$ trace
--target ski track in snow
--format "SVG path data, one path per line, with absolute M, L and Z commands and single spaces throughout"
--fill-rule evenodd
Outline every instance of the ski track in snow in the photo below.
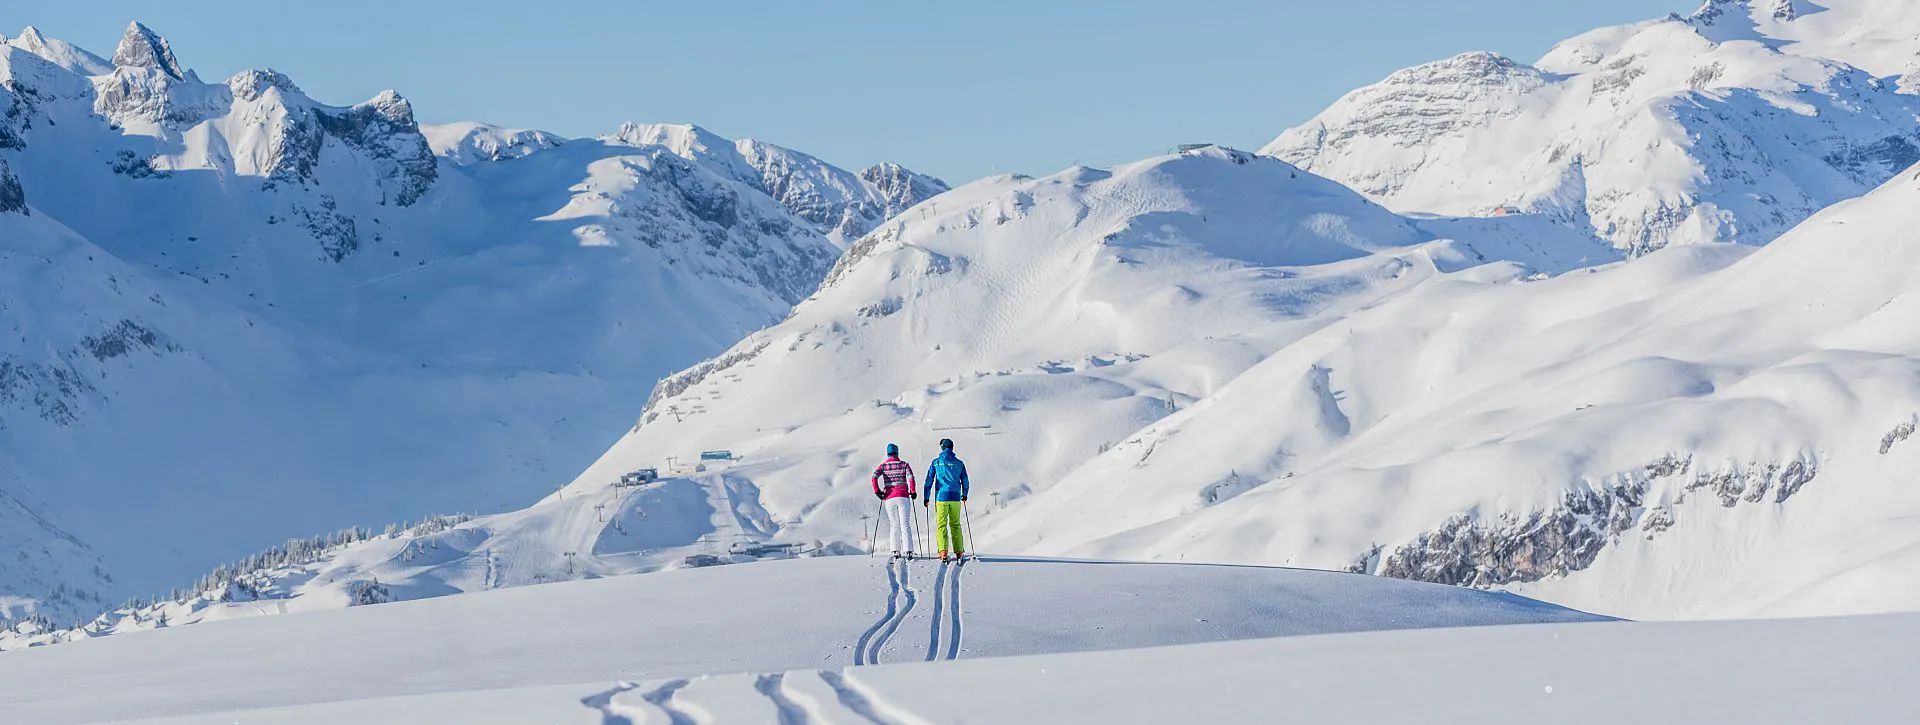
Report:
M 898 612 L 898 602 L 901 590 L 897 574 L 890 562 L 886 568 L 889 590 L 886 608 L 882 616 L 863 632 L 856 643 L 854 665 L 869 664 L 868 655 L 873 637 L 893 619 Z
M 677 679 L 668 682 L 643 695 L 643 699 L 661 710 L 668 716 L 671 725 L 695 725 L 696 719 L 674 705 L 674 694 L 689 684 L 688 679 Z M 619 717 L 625 722 L 632 722 L 623 716 L 609 712 L 608 724 L 616 721 L 610 718 Z
M 879 664 L 881 652 L 913 610 L 917 599 L 916 591 L 912 587 L 910 579 L 911 566 L 905 560 L 889 563 L 890 569 L 897 566 L 899 573 L 899 585 L 896 589 L 904 596 L 904 605 L 873 641 L 871 652 L 867 659 L 869 664 Z
M 776 708 L 779 725 L 805 725 L 811 721 L 807 710 L 795 702 L 783 689 L 785 673 L 777 673 L 757 676 L 755 689 L 770 700 Z
M 942 624 L 943 587 L 947 578 L 947 566 L 943 564 L 938 567 L 933 592 L 928 644 L 924 661 L 934 661 L 938 655 L 941 638 L 940 631 Z
M 848 680 L 842 671 L 820 671 L 819 676 L 834 692 L 840 703 L 848 710 L 870 722 L 884 725 L 890 721 L 881 717 L 875 707 L 875 702 L 864 689 L 856 686 Z
M 950 660 L 957 659 L 961 646 L 964 628 L 964 619 L 962 607 L 962 572 L 964 568 L 964 559 L 953 566 L 950 592 L 951 600 L 949 605 L 951 621 L 951 634 L 949 638 L 946 659 Z
M 604 725 L 632 725 L 632 719 L 615 711 L 612 701 L 615 697 L 636 687 L 633 683 L 621 682 L 611 689 L 583 698 L 580 703 L 601 712 Z

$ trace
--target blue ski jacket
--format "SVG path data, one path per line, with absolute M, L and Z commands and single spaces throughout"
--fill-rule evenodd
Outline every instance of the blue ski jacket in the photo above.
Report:
M 927 484 L 932 500 L 941 501 L 959 501 L 967 496 L 969 485 L 968 476 L 965 464 L 950 451 L 942 451 L 927 468 L 928 479 Z

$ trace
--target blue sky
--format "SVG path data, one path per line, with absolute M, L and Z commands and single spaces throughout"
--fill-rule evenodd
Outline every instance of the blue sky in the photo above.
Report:
M 1048 173 L 1075 162 L 1101 166 L 1151 155 L 1178 143 L 1207 141 L 1254 149 L 1348 91 L 1400 68 L 1470 50 L 1494 50 L 1531 62 L 1558 40 L 1588 29 L 1692 9 L 1696 0 L 1437 0 L 1082 2 L 976 0 L 956 3 L 855 1 L 837 2 L 530 2 L 294 1 L 9 0 L 0 7 L 0 33 L 13 34 L 26 24 L 108 56 L 127 20 L 139 19 L 168 37 L 181 61 L 211 81 L 260 65 L 280 69 L 321 101 L 348 105 L 391 87 L 411 98 L 422 121 L 479 120 L 579 136 L 611 132 L 622 120 L 693 122 L 730 137 L 752 137 L 809 152 L 848 168 L 891 159 L 956 183 L 998 172 Z

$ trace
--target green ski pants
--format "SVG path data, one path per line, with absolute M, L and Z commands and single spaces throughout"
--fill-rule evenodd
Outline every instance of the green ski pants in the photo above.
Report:
M 951 551 L 957 554 L 965 551 L 963 536 L 963 519 L 962 502 L 954 501 L 935 501 L 934 506 L 935 512 L 934 529 L 937 539 L 937 550 L 943 552 Z

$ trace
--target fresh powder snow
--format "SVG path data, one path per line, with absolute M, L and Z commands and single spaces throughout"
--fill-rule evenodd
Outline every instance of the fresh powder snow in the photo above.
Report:
M 423 126 L 398 92 L 333 106 L 265 68 L 211 84 L 156 30 L 134 22 L 108 59 L 26 28 L 0 51 L 0 641 L 0 693 L 0 720 L 36 722 L 1105 722 L 1150 720 L 1427 722 L 1906 721 L 1920 549 L 1920 303 L 1920 26 L 1903 0 L 1708 0 L 1693 12 L 1576 35 L 1531 64 L 1479 51 L 1408 69 L 1352 93 L 1256 153 L 1206 144 L 1119 165 L 947 183 L 892 163 L 847 170 L 802 152 L 684 124 L 629 123 L 590 139 L 470 122 Z M 885 558 L 886 522 L 868 481 L 890 442 L 921 475 L 944 437 L 970 470 L 966 564 Z

